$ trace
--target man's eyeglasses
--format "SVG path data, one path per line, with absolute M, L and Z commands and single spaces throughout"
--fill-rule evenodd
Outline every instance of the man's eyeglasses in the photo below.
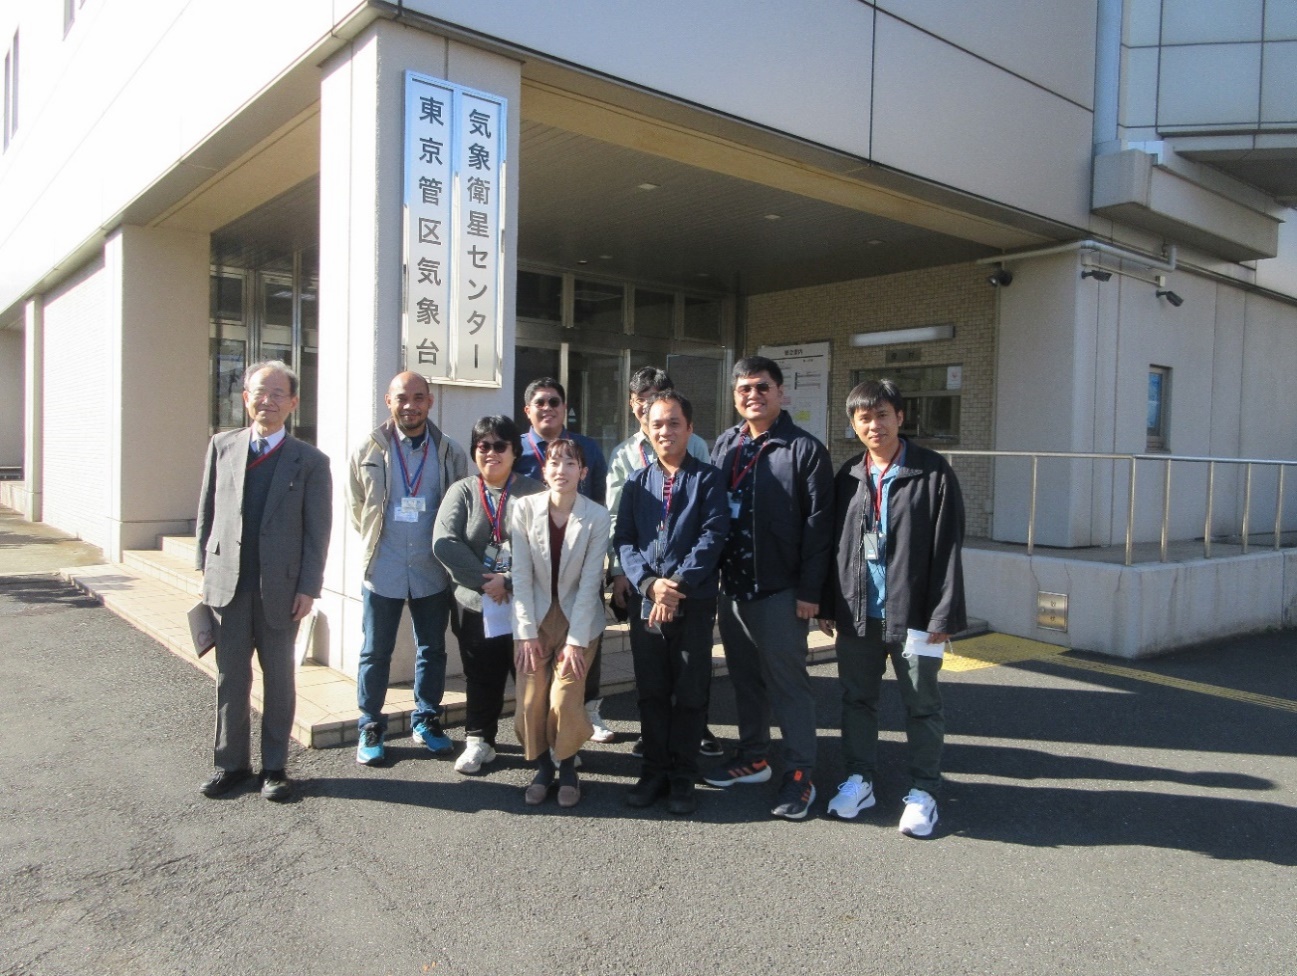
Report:
M 547 397 L 537 397 L 531 401 L 531 406 L 535 408 L 542 408 L 547 407 L 552 409 L 560 407 L 563 403 L 563 400 L 556 396 L 551 396 Z
M 769 392 L 772 385 L 768 382 L 762 381 L 754 384 L 743 384 L 735 387 L 735 393 L 741 396 L 745 396 L 755 392 L 756 393 L 763 395 Z
M 499 454 L 502 454 L 511 447 L 510 442 L 502 440 L 489 441 L 483 440 L 477 443 L 476 448 L 478 452 L 485 453 L 491 452 Z
M 251 390 L 247 392 L 249 397 L 253 402 L 267 400 L 280 403 L 291 399 L 291 394 L 278 392 L 274 392 L 259 390 Z

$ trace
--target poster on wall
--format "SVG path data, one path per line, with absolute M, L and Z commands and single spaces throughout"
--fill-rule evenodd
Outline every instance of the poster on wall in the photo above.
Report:
M 827 444 L 828 440 L 828 403 L 830 372 L 830 342 L 824 341 L 781 346 L 773 345 L 759 347 L 757 354 L 778 362 L 783 374 L 783 405 L 796 424 Z
M 503 230 L 506 166 L 506 99 L 412 72 L 405 73 L 405 130 L 403 360 L 406 368 L 439 383 L 491 387 L 502 386 L 504 234 Z

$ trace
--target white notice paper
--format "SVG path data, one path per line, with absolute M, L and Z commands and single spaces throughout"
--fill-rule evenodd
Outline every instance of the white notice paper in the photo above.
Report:
M 907 635 L 903 652 L 904 657 L 911 658 L 917 655 L 939 658 L 943 657 L 949 642 L 939 643 L 929 643 L 929 636 L 927 632 L 919 630 L 907 629 Z
M 483 600 L 483 615 L 484 637 L 489 638 L 512 634 L 513 615 L 512 600 L 511 596 L 503 603 L 499 603 L 484 595 Z

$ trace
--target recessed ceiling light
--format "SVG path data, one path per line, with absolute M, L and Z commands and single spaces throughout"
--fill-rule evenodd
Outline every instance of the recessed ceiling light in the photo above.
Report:
M 870 239 L 865 241 L 866 244 L 870 246 L 876 246 L 885 243 L 885 241 L 878 239 Z
M 590 262 L 586 259 L 578 259 L 576 263 L 580 265 L 585 265 Z
M 703 278 L 707 278 L 711 277 L 710 273 L 706 272 L 698 272 L 694 277 Z
M 764 219 L 770 221 L 776 221 L 781 219 L 781 215 L 774 213 L 768 213 L 764 215 Z
M 599 257 L 602 260 L 612 260 L 614 255 L 609 254 L 600 254 Z
M 659 185 L 651 182 L 645 182 L 638 184 L 638 189 L 645 191 L 651 191 L 659 188 Z

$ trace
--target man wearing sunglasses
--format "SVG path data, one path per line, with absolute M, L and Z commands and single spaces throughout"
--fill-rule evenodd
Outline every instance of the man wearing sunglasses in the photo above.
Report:
M 447 488 L 468 474 L 468 460 L 463 448 L 427 419 L 435 398 L 425 377 L 404 371 L 393 378 L 384 399 L 392 417 L 371 433 L 350 460 L 347 494 L 351 519 L 364 544 L 363 643 L 357 678 L 359 733 L 356 762 L 376 766 L 385 760 L 384 738 L 387 722 L 383 709 L 389 682 L 391 661 L 403 609 L 409 607 L 416 646 L 414 685 L 415 709 L 411 719 L 413 737 L 435 755 L 448 755 L 453 748 L 440 723 L 446 664 L 445 634 L 452 598 L 449 575 L 432 553 L 432 534 L 438 508 Z
M 565 389 L 557 379 L 547 376 L 532 380 L 524 391 L 524 412 L 532 426 L 523 436 L 523 452 L 514 469 L 522 475 L 543 481 L 543 471 L 548 445 L 561 437 L 573 440 L 581 446 L 587 466 L 587 475 L 579 482 L 578 493 L 602 505 L 606 505 L 607 462 L 598 442 L 585 435 L 565 429 L 567 410 Z M 602 701 L 600 694 L 601 664 L 602 655 L 596 653 L 587 673 L 585 692 L 587 712 L 594 729 L 591 740 L 602 743 L 614 741 L 615 733 L 604 724 L 599 711 Z
M 816 759 L 816 711 L 806 662 L 808 626 L 818 613 L 821 592 L 830 569 L 833 537 L 833 475 L 828 451 L 815 437 L 795 425 L 782 407 L 782 371 L 776 362 L 758 355 L 740 360 L 732 369 L 735 408 L 742 420 L 737 426 L 722 432 L 712 450 L 712 461 L 725 475 L 732 524 L 720 568 L 723 592 L 719 608 L 719 627 L 736 700 L 740 741 L 735 757 L 703 775 L 712 786 L 767 782 L 773 776 L 768 759 L 772 717 L 782 730 L 785 772 L 772 815 L 797 820 L 805 818 L 816 796 L 811 777 Z

